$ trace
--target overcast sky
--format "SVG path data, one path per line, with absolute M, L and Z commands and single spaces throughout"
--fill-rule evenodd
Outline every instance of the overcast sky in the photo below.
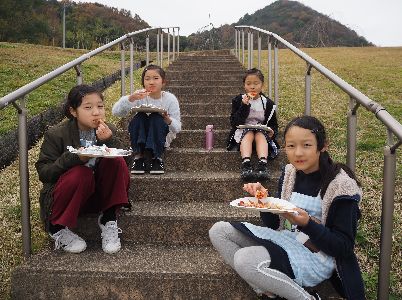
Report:
M 112 7 L 123 8 L 131 11 L 132 15 L 137 14 L 152 27 L 159 27 L 180 26 L 180 35 L 188 36 L 211 23 L 216 27 L 226 24 L 231 24 L 236 22 L 247 13 L 251 14 L 276 1 L 272 0 L 249 0 L 245 1 L 221 0 L 204 0 L 200 1 L 180 0 L 148 0 L 144 1 L 124 0 L 72 0 L 76 2 L 97 2 Z M 303 4 L 336 20 L 354 30 L 371 42 L 378 46 L 402 46 L 402 0 L 298 0 Z

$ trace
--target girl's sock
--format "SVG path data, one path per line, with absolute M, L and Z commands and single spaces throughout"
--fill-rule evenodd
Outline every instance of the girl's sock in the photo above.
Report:
M 49 223 L 49 232 L 52 236 L 53 235 L 59 231 L 65 228 L 65 226 L 57 224 L 53 225 L 50 221 Z
M 242 159 L 242 163 L 248 162 L 252 160 L 251 159 L 250 157 L 245 157 L 243 158 Z
M 103 215 L 101 219 L 101 224 L 104 225 L 108 222 L 111 221 L 116 221 L 116 207 L 114 206 L 108 209 L 103 212 Z
M 267 163 L 267 158 L 265 157 L 261 157 L 258 159 L 262 162 Z

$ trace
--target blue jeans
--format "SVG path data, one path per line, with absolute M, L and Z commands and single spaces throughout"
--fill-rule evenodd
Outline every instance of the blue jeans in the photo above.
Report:
M 164 151 L 165 145 L 166 137 L 169 131 L 169 127 L 165 122 L 162 116 L 158 113 L 152 113 L 148 115 L 143 112 L 139 112 L 132 119 L 129 124 L 128 130 L 130 134 L 131 146 L 134 153 L 139 153 L 145 150 L 151 150 L 154 157 L 161 157 Z

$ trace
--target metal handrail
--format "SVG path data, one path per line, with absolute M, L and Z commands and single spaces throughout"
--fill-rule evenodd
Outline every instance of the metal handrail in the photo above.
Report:
M 11 103 L 18 112 L 18 133 L 19 155 L 20 190 L 21 212 L 23 249 L 23 253 L 26 258 L 30 256 L 31 252 L 31 237 L 30 214 L 29 188 L 28 157 L 27 128 L 27 110 L 25 106 L 25 96 L 34 90 L 53 79 L 73 68 L 77 71 L 77 84 L 82 84 L 83 80 L 81 69 L 81 64 L 85 61 L 120 43 L 121 49 L 121 95 L 125 95 L 125 73 L 126 75 L 124 41 L 130 40 L 130 94 L 133 90 L 133 41 L 132 37 L 138 34 L 157 30 L 157 41 L 163 42 L 163 29 L 173 29 L 174 40 L 175 38 L 175 31 L 177 28 L 177 48 L 174 50 L 175 44 L 173 42 L 173 61 L 175 58 L 175 51 L 179 57 L 179 33 L 180 27 L 164 27 L 166 28 L 156 27 L 148 28 L 129 33 L 113 41 L 87 53 L 29 83 L 18 89 L 0 98 L 0 111 Z M 149 35 L 146 36 L 146 63 L 149 64 Z M 157 51 L 158 63 L 163 64 L 163 49 Z M 168 63 L 170 60 L 170 49 L 168 49 Z M 20 100 L 19 106 L 15 101 Z M 168 39 L 170 37 L 168 32 Z
M 248 68 L 252 68 L 253 34 L 254 31 L 258 32 L 258 65 L 260 66 L 261 49 L 260 44 L 260 33 L 268 35 L 268 77 L 269 95 L 271 95 L 271 85 L 272 81 L 271 74 L 272 67 L 271 56 L 271 48 L 272 40 L 274 44 L 274 96 L 275 104 L 279 103 L 278 64 L 278 41 L 287 48 L 297 55 L 307 63 L 307 68 L 305 78 L 305 114 L 309 115 L 311 111 L 311 69 L 313 68 L 323 75 L 350 96 L 348 116 L 347 114 L 347 164 L 354 172 L 356 163 L 357 110 L 361 105 L 375 115 L 387 129 L 387 144 L 384 148 L 384 158 L 383 181 L 381 227 L 381 235 L 380 264 L 378 278 L 378 285 L 377 298 L 381 300 L 388 299 L 389 291 L 391 263 L 393 219 L 396 173 L 396 150 L 402 143 L 402 124 L 391 115 L 378 103 L 374 101 L 346 82 L 331 71 L 275 33 L 252 26 L 235 26 L 235 54 L 244 65 L 244 31 L 247 30 L 248 34 Z M 394 142 L 393 136 L 397 137 L 398 141 Z M 240 40 L 240 32 L 243 36 Z

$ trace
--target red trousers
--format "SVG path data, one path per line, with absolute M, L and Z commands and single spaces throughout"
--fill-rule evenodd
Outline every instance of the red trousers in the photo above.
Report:
M 50 217 L 50 222 L 54 225 L 58 224 L 72 228 L 76 227 L 78 217 L 80 213 L 86 212 L 90 213 L 101 212 L 113 207 L 120 207 L 128 203 L 128 192 L 130 180 L 128 168 L 123 158 L 101 158 L 95 170 L 84 166 L 77 166 L 70 169 L 59 178 L 54 188 L 52 210 Z

